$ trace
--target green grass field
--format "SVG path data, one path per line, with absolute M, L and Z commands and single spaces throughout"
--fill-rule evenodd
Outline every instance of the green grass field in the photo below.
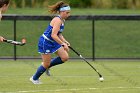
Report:
M 20 60 L 16 61 L 6 60 L 0 60 L 0 93 L 140 93 L 140 79 L 139 81 L 140 73 L 140 65 L 139 61 L 132 62 L 128 61 L 96 61 L 92 63 L 91 64 L 95 66 L 104 77 L 104 82 L 99 82 L 97 73 L 88 66 L 85 62 L 80 62 L 83 60 L 75 61 L 70 61 L 62 65 L 57 66 L 52 68 L 51 71 L 52 76 L 48 78 L 45 74 L 41 76 L 41 81 L 44 83 L 41 85 L 34 85 L 29 81 L 30 75 L 31 77 L 36 70 L 36 69 L 40 64 L 40 60 Z
M 139 78 L 140 76 L 140 61 L 105 61 L 107 60 L 91 62 L 91 64 L 95 66 L 104 77 L 104 82 L 100 82 L 97 73 L 89 66 L 81 60 L 75 61 L 71 61 L 71 60 L 66 63 L 62 65 L 57 66 L 51 69 L 52 76 L 48 78 L 45 74 L 41 77 L 42 85 L 33 85 L 28 79 L 33 75 L 40 64 L 42 60 L 19 60 L 15 61 L 11 60 L 0 60 L 0 93 L 140 93 L 140 82 Z M 95 21 L 95 39 L 96 57 L 139 57 L 140 53 L 140 41 L 139 43 L 140 37 L 139 27 L 140 21 L 121 21 L 115 20 L 117 21 Z M 66 28 L 64 33 L 65 37 L 69 40 L 72 46 L 81 54 L 85 57 L 91 57 L 92 53 L 92 25 L 91 21 L 83 21 L 67 21 Z M 17 21 L 17 40 L 20 40 L 22 36 L 27 38 L 27 44 L 23 47 L 17 46 L 17 55 L 22 57 L 23 56 L 31 57 L 30 56 L 36 57 L 40 56 L 37 52 L 37 42 L 40 35 L 41 35 L 48 24 L 49 21 Z M 111 14 L 139 14 L 140 10 L 120 10 L 112 9 L 108 10 L 100 9 L 72 9 L 72 15 L 77 15 Z M 41 9 L 37 8 L 33 9 L 29 8 L 21 9 L 15 9 L 9 8 L 6 14 L 13 14 L 48 15 L 47 9 Z M 9 39 L 13 39 L 13 21 L 2 21 L 0 24 L 0 35 L 1 35 Z M 5 43 L 0 43 L 0 57 L 5 57 L 13 56 L 13 46 Z M 78 57 L 72 52 L 70 52 L 70 57 Z
M 103 21 L 95 21 L 95 56 L 98 58 L 104 58 L 108 57 L 109 58 L 114 57 L 119 58 L 123 57 L 124 58 L 131 58 L 129 57 L 137 58 L 139 57 L 140 49 L 140 45 L 139 41 L 140 37 L 139 38 L 140 33 L 139 28 L 140 22 L 138 21 L 128 21 L 108 20 L 110 21 L 107 20 Z M 66 23 L 65 30 L 63 33 L 65 37 L 71 44 L 77 50 L 84 56 L 87 57 L 92 57 L 92 21 L 90 20 L 72 20 L 68 21 L 67 19 Z M 24 37 L 28 40 L 26 46 L 22 47 L 17 47 L 17 56 L 22 57 L 22 56 L 27 57 L 25 56 L 34 57 L 40 57 L 40 56 L 37 52 L 37 47 L 38 39 L 42 34 L 46 28 L 49 23 L 50 22 L 45 20 L 43 21 L 26 21 L 22 20 L 22 21 L 18 20 L 17 23 L 17 40 L 21 40 L 22 37 Z M 140 10 L 110 9 L 88 9 L 90 8 L 84 9 L 80 8 L 82 9 L 73 8 L 71 14 L 74 15 L 89 15 L 110 14 L 139 14 Z M 9 10 L 5 13 L 9 14 L 13 14 L 38 15 L 48 15 L 47 9 L 43 8 L 25 8 L 23 9 L 19 8 L 15 9 L 13 8 L 9 8 Z M 0 24 L 0 35 L 6 37 L 4 38 L 13 39 L 13 21 L 2 21 Z M 0 43 L 0 50 L 1 52 L 0 57 L 10 56 L 11 58 L 13 55 L 13 46 L 4 43 Z M 75 57 L 75 54 L 74 54 L 70 52 L 70 57 Z M 9 52 L 4 52 L 7 51 Z
M 138 9 L 101 9 L 87 8 L 72 8 L 71 13 L 71 15 L 86 15 L 101 14 L 139 14 L 140 12 L 140 10 Z M 49 15 L 48 8 L 9 8 L 9 10 L 5 13 L 10 14 L 22 14 L 37 15 Z
M 140 49 L 140 41 L 139 43 L 140 38 L 140 36 L 139 38 L 140 33 L 139 29 L 140 21 L 123 21 L 113 20 L 109 21 L 105 20 L 107 21 L 96 21 L 95 24 L 95 51 L 96 57 L 110 57 L 118 57 L 131 58 L 129 57 L 137 58 L 139 57 Z M 88 57 L 92 57 L 92 22 L 88 20 L 89 21 L 76 21 L 72 20 L 66 22 L 65 30 L 63 33 L 65 37 L 77 51 L 78 50 L 83 56 Z M 42 34 L 47 26 L 49 21 L 17 21 L 17 40 L 21 40 L 22 37 L 24 37 L 28 40 L 26 46 L 22 47 L 18 46 L 17 49 L 17 56 L 25 56 L 36 57 L 40 56 L 37 52 L 37 47 L 38 39 Z M 9 39 L 13 39 L 13 29 L 11 29 L 13 25 L 13 21 L 2 21 L 0 27 L 1 28 L 0 32 L 2 36 Z M 0 51 L 2 52 L 0 56 L 12 56 L 13 54 L 13 46 L 8 44 L 2 43 L 0 43 Z M 76 55 L 71 52 L 70 53 L 71 58 L 72 57 L 76 57 L 74 56 Z M 9 51 L 10 52 L 5 52 L 5 51 Z

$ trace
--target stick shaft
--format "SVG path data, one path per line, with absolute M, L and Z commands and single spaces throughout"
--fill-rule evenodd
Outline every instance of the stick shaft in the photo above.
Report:
M 70 46 L 68 47 L 74 52 L 82 59 L 93 69 L 94 69 L 95 73 L 96 71 L 100 78 L 101 77 L 103 76 L 96 70 L 96 68 L 91 65 L 85 58 L 74 49 Z
M 3 41 L 7 43 L 14 44 L 14 45 L 18 45 L 22 46 L 26 44 L 24 43 L 12 40 L 4 39 Z

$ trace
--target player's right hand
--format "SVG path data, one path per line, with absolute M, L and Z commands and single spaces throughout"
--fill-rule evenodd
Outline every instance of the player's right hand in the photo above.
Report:
M 4 39 L 1 35 L 0 38 L 0 42 L 3 42 Z
M 68 53 L 69 49 L 69 48 L 67 44 L 65 43 L 62 44 L 62 45 L 65 51 L 66 50 Z

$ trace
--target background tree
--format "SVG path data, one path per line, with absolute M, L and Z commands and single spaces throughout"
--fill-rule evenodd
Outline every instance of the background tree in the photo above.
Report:
M 72 7 L 79 8 L 113 8 L 128 9 L 126 8 L 132 9 L 136 9 L 140 8 L 140 0 L 62 0 L 68 2 Z M 45 7 L 52 4 L 56 3 L 57 1 L 61 1 L 59 0 L 12 0 L 11 3 L 11 7 L 18 8 L 16 7 L 20 8 L 29 7 L 35 8 L 33 7 Z

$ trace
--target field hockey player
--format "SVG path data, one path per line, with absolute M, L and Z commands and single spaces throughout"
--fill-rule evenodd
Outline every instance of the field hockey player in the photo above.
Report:
M 2 13 L 6 12 L 6 11 L 8 8 L 10 0 L 0 0 L 0 20 L 1 22 L 2 14 Z M 0 41 L 1 43 L 4 39 L 1 35 L 0 37 Z
M 68 53 L 70 44 L 64 37 L 62 34 L 62 33 L 64 29 L 64 25 L 65 19 L 67 19 L 70 15 L 70 6 L 66 3 L 62 2 L 64 1 L 60 1 L 55 4 L 51 6 L 50 7 L 50 12 L 54 14 L 60 14 L 58 15 L 52 19 L 49 25 L 41 37 L 40 37 L 38 45 L 38 51 L 41 55 L 42 57 L 42 61 L 43 61 L 41 65 L 37 70 L 35 74 L 30 78 L 30 81 L 34 84 L 41 84 L 40 80 L 39 82 L 39 77 L 46 71 L 47 74 L 50 75 L 49 68 L 53 67 L 53 66 L 61 64 L 67 61 L 69 57 Z M 51 55 L 52 53 L 56 53 L 57 55 L 57 57 L 51 60 Z

